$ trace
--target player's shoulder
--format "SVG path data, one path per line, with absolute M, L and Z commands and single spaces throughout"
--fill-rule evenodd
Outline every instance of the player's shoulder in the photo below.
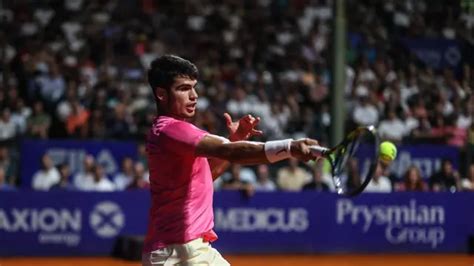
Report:
M 191 123 L 187 122 L 188 121 L 181 120 L 166 116 L 159 116 L 154 120 L 152 128 L 152 132 L 154 135 L 167 134 L 178 134 L 189 133 L 190 131 L 201 130 Z

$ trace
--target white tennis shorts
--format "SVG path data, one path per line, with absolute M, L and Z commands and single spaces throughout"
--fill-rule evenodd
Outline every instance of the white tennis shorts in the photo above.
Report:
M 172 245 L 147 253 L 142 254 L 142 265 L 145 266 L 159 265 L 168 266 L 173 265 L 188 266 L 207 265 L 226 266 L 230 265 L 221 255 L 216 249 L 212 248 L 208 242 L 203 242 L 202 237 L 183 244 L 178 244 Z

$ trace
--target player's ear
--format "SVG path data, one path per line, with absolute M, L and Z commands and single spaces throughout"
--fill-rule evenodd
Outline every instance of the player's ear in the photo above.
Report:
M 167 96 L 168 98 L 167 92 L 164 88 L 158 87 L 155 90 L 155 92 L 156 96 L 159 101 L 167 101 Z

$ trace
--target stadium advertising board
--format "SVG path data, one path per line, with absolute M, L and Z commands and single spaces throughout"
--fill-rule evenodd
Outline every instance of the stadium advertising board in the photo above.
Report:
M 304 253 L 321 252 L 328 253 L 343 252 L 362 253 L 379 252 L 390 253 L 425 252 L 430 253 L 467 252 L 467 236 L 474 234 L 474 213 L 472 209 L 474 193 L 417 193 L 365 194 L 353 199 L 342 197 L 329 193 L 315 193 L 311 192 L 293 193 L 278 192 L 272 193 L 258 193 L 249 199 L 238 192 L 215 192 L 215 229 L 220 238 L 213 245 L 224 253 L 274 253 L 290 252 Z M 4 192 L 0 193 L 0 256 L 53 256 L 110 255 L 118 235 L 143 235 L 146 231 L 150 196 L 146 191 L 134 191 L 103 193 L 71 192 L 54 191 L 50 192 Z
M 455 69 L 459 68 L 462 62 L 463 55 L 462 54 L 462 50 L 457 40 L 443 39 L 422 39 L 424 38 L 414 39 L 406 38 L 401 40 L 404 46 L 408 48 L 417 58 L 428 66 L 436 70 L 440 70 L 444 68 L 451 68 Z
M 233 252 L 386 252 L 464 252 L 467 248 L 467 236 L 473 233 L 474 216 L 472 211 L 468 211 L 470 203 L 474 203 L 474 195 L 467 193 L 450 194 L 420 193 L 363 194 L 355 199 L 340 197 L 333 194 L 304 192 L 299 194 L 281 193 L 274 195 L 261 193 L 250 199 L 238 199 L 236 195 L 222 193 L 216 202 L 215 215 L 216 229 L 222 240 L 215 244 L 223 250 Z
M 107 255 L 111 253 L 116 237 L 121 234 L 143 234 L 147 224 L 147 211 L 149 204 L 149 194 L 142 191 L 119 193 L 93 193 L 53 191 L 51 192 L 32 192 L 27 194 L 19 192 L 6 192 L 0 193 L 0 256 L 41 256 L 94 255 Z

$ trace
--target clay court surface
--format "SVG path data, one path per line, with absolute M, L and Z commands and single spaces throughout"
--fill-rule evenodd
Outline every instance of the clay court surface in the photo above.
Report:
M 453 255 L 229 255 L 225 256 L 233 266 L 268 266 L 266 265 L 277 266 L 311 265 L 320 266 L 377 266 L 381 265 L 386 266 L 413 266 L 423 265 L 432 266 L 474 266 L 474 256 L 462 255 L 455 254 Z M 59 266 L 63 265 L 70 266 L 107 266 L 118 265 L 116 266 L 140 265 L 140 262 L 132 262 L 109 258 L 82 257 L 78 258 L 0 258 L 0 266 L 24 266 L 28 265 L 43 266 Z

